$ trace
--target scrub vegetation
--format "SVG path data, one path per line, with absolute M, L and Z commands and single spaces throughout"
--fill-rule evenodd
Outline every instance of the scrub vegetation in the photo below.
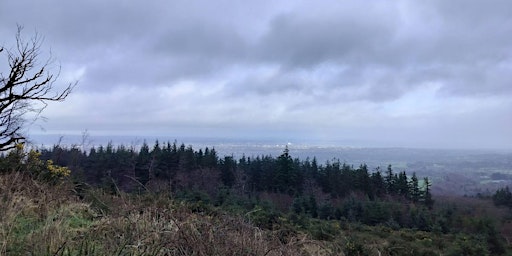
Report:
M 509 209 L 495 207 L 491 198 L 445 197 L 431 198 L 429 179 L 394 172 L 390 165 L 383 173 L 380 169 L 368 170 L 364 164 L 356 168 L 335 161 L 319 164 L 314 160 L 293 159 L 287 149 L 278 157 L 265 156 L 233 158 L 217 156 L 215 150 L 206 148 L 197 150 L 174 143 L 157 144 L 151 147 L 145 143 L 140 149 L 109 145 L 84 152 L 77 147 L 66 148 L 58 146 L 49 149 L 29 150 L 19 146 L 1 157 L 0 247 L 2 255 L 284 255 L 504 255 L 510 252 L 508 241 L 511 223 Z

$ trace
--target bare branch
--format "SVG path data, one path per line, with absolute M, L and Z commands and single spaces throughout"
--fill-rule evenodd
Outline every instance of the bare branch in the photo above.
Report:
M 25 114 L 34 113 L 37 119 L 42 110 L 47 106 L 48 102 L 55 101 L 63 101 L 70 94 L 77 83 L 70 83 L 64 89 L 60 90 L 54 87 L 54 83 L 60 72 L 60 66 L 57 74 L 52 74 L 48 71 L 50 63 L 52 62 L 51 56 L 40 66 L 37 61 L 40 56 L 40 50 L 43 39 L 37 32 L 28 42 L 24 41 L 21 34 L 23 27 L 18 25 L 18 30 L 15 37 L 16 43 L 14 50 L 10 50 L 4 47 L 0 47 L 0 52 L 5 52 L 10 70 L 7 78 L 0 74 L 0 152 L 14 148 L 16 144 L 25 142 L 25 138 L 22 134 L 22 128 L 25 123 Z

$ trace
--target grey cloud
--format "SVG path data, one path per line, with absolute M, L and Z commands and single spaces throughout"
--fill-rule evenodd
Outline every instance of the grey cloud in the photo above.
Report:
M 229 127 L 241 118 L 236 113 L 245 113 L 252 126 L 298 127 L 295 119 L 279 120 L 299 116 L 314 116 L 316 123 L 337 129 L 346 124 L 322 112 L 339 111 L 340 115 L 350 114 L 349 122 L 368 123 L 368 135 L 378 123 L 372 108 L 383 109 L 403 99 L 408 105 L 415 93 L 437 89 L 434 101 L 443 102 L 461 98 L 486 102 L 503 99 L 512 95 L 512 15 L 512 2 L 505 0 L 406 1 L 362 3 L 358 1 L 282 1 L 235 2 L 231 1 L 118 1 L 51 1 L 0 0 L 0 45 L 9 44 L 16 30 L 16 23 L 24 25 L 28 37 L 35 29 L 45 36 L 45 47 L 50 48 L 66 74 L 84 70 L 77 91 L 81 97 L 100 92 L 104 99 L 97 107 L 107 109 L 104 119 L 116 121 L 107 124 L 109 129 L 115 129 L 116 124 L 130 125 L 129 113 L 138 111 L 130 109 L 142 92 L 147 106 L 146 112 L 155 112 L 152 122 L 136 120 L 138 129 L 158 126 L 161 109 L 188 117 L 165 123 L 186 128 L 195 124 L 202 126 Z M 167 100 L 154 101 L 156 91 L 179 95 L 182 108 L 178 108 Z M 199 96 L 186 90 L 188 81 L 196 89 L 213 85 L 219 88 Z M 198 106 L 209 111 L 205 116 L 191 114 Z M 471 125 L 474 119 L 486 113 L 465 116 L 466 125 Z M 74 123 L 71 114 L 57 126 Z M 120 115 L 110 98 L 128 113 Z M 442 118 L 434 116 L 431 120 L 433 129 Z M 242 130 L 246 124 L 244 119 L 235 124 Z M 87 126 L 88 119 L 83 117 L 78 126 Z M 418 117 L 414 120 L 404 117 L 403 122 L 414 122 Z M 115 95 L 124 91 L 129 91 L 120 98 Z M 254 108 L 243 104 L 261 104 Z M 453 122 L 454 132 L 460 126 Z M 264 119 L 272 113 L 276 118 Z M 354 124 L 353 131 L 361 131 Z M 498 134 L 507 134 L 501 129 Z M 428 113 L 436 111 L 418 111 Z
M 419 27 L 431 36 L 421 41 L 411 38 L 405 42 L 411 41 L 415 43 L 402 46 L 407 56 L 413 56 L 408 63 L 414 65 L 433 66 L 437 74 L 444 74 L 439 77 L 431 77 L 432 81 L 438 79 L 444 86 L 441 90 L 457 95 L 499 95 L 506 91 L 510 91 L 510 87 L 505 84 L 510 84 L 512 80 L 508 74 L 512 73 L 512 66 L 506 64 L 512 62 L 512 38 L 508 36 L 512 31 L 512 18 L 509 13 L 512 8 L 512 4 L 508 1 L 488 1 L 484 3 L 477 1 L 438 1 L 437 3 L 427 6 L 434 15 L 431 19 L 432 24 L 438 24 L 429 27 L 428 23 Z
M 376 50 L 384 43 L 390 40 L 393 35 L 392 26 L 387 22 L 373 22 L 362 16 L 357 18 L 340 16 L 330 17 L 318 17 L 314 19 L 305 19 L 292 15 L 283 15 L 278 17 L 272 22 L 270 31 L 263 37 L 259 52 L 265 59 L 292 67 L 302 67 L 307 68 L 327 62 L 332 63 L 356 65 L 360 62 L 364 62 L 371 58 Z
M 456 95 L 478 97 L 497 96 L 507 95 L 512 93 L 512 77 L 509 75 L 512 74 L 512 66 L 501 67 L 493 65 L 491 67 L 483 65 L 472 65 L 474 66 L 456 67 L 451 67 L 446 79 L 442 80 L 444 84 L 441 92 L 446 95 Z
M 254 74 L 243 78 L 243 79 L 231 82 L 226 85 L 231 90 L 227 92 L 231 97 L 248 96 L 259 96 L 264 97 L 277 94 L 284 94 L 290 92 L 300 92 L 311 89 L 311 85 L 306 84 L 292 77 L 288 77 L 286 74 L 277 74 L 266 76 L 259 74 Z
M 364 8 L 354 2 L 310 5 L 318 15 L 308 15 L 304 5 L 298 4 L 267 22 L 264 18 L 258 26 L 269 28 L 259 37 L 247 37 L 246 30 L 251 31 L 255 24 L 240 25 L 246 22 L 239 14 L 237 20 L 229 19 L 224 11 L 230 7 L 242 13 L 252 8 L 251 4 L 239 5 L 223 2 L 219 4 L 191 3 L 184 1 L 155 1 L 144 3 L 113 1 L 56 2 L 48 8 L 49 3 L 24 1 L 7 1 L 2 4 L 2 17 L 10 22 L 18 22 L 37 29 L 47 36 L 48 44 L 66 53 L 62 61 L 79 62 L 91 65 L 85 78 L 92 82 L 91 90 L 118 84 L 136 85 L 157 78 L 157 84 L 183 79 L 202 78 L 223 72 L 236 65 L 243 65 L 250 69 L 267 64 L 280 65 L 283 71 L 280 75 L 290 77 L 297 70 L 312 69 L 325 63 L 362 70 L 332 78 L 333 82 L 326 85 L 335 88 L 349 84 L 374 83 L 378 86 L 386 85 L 406 89 L 421 85 L 412 82 L 424 79 L 426 70 L 439 69 L 428 73 L 438 75 L 426 79 L 441 80 L 446 92 L 471 94 L 475 91 L 484 94 L 501 93 L 504 89 L 505 79 L 490 78 L 510 71 L 506 66 L 498 72 L 491 70 L 486 71 L 485 85 L 475 86 L 474 73 L 480 72 L 470 67 L 483 61 L 487 67 L 510 61 L 512 27 L 508 1 L 489 1 L 484 4 L 478 1 L 444 1 L 420 3 L 398 3 L 383 5 L 373 3 Z M 365 75 L 384 66 L 389 72 L 377 77 L 355 77 L 358 73 Z M 275 88 L 278 94 L 282 86 L 269 86 L 261 88 L 262 92 Z M 468 66 L 450 74 L 444 70 L 453 67 Z M 25 9 L 25 15 L 20 18 L 18 13 L 5 11 Z M 396 90 L 396 98 L 405 90 Z M 403 78 L 390 78 L 398 75 L 407 76 Z M 300 84 L 300 81 L 288 81 L 292 84 Z M 403 5 L 407 8 L 396 8 Z
M 205 23 L 194 23 L 190 24 L 180 24 L 176 26 L 170 27 L 163 32 L 164 34 L 155 40 L 155 45 L 154 49 L 157 54 L 162 54 L 166 56 L 177 57 L 189 57 L 214 58 L 222 60 L 229 59 L 239 61 L 243 61 L 245 55 L 248 51 L 245 40 L 232 28 Z
M 452 1 L 434 0 L 429 8 L 434 8 L 443 17 L 449 17 L 450 21 L 455 21 L 461 24 L 472 26 L 485 26 L 489 21 L 499 23 L 505 20 L 511 21 L 510 11 L 511 5 L 510 1 L 504 0 L 491 0 L 484 3 L 478 0 L 456 0 Z M 425 6 L 425 3 L 424 3 L 419 6 Z
M 407 13 L 395 13 L 396 18 L 388 18 L 397 10 L 393 8 L 382 11 L 380 16 L 371 16 L 361 13 L 347 15 L 306 18 L 293 14 L 281 15 L 272 22 L 269 31 L 262 39 L 257 52 L 263 57 L 262 61 L 277 63 L 289 68 L 311 68 L 326 63 L 337 65 L 347 65 L 352 68 L 362 70 L 361 74 L 368 74 L 367 70 L 386 68 L 389 74 L 369 78 L 374 87 L 371 91 L 378 91 L 383 85 L 398 90 L 385 90 L 389 93 L 396 91 L 397 95 L 385 95 L 385 98 L 393 99 L 399 97 L 409 89 L 419 86 L 426 80 L 439 82 L 444 85 L 443 91 L 469 95 L 473 93 L 484 94 L 501 94 L 506 87 L 507 79 L 496 79 L 491 77 L 502 76 L 508 72 L 512 74 L 511 66 L 498 68 L 499 72 L 493 70 L 503 62 L 511 61 L 512 39 L 509 35 L 512 33 L 511 18 L 503 10 L 512 8 L 511 4 L 507 4 L 502 1 L 496 4 L 492 2 L 485 4 L 483 15 L 479 7 L 484 4 L 472 2 L 468 8 L 464 3 L 431 5 L 424 3 Z M 366 81 L 367 77 L 354 78 L 345 76 L 339 80 L 352 80 L 360 83 Z M 409 20 L 399 17 L 408 15 L 416 16 Z M 478 70 L 475 66 L 484 66 L 488 70 Z M 381 98 L 368 95 L 368 99 Z M 423 5 L 430 11 L 421 10 Z M 414 22 L 407 25 L 403 22 Z
M 216 18 L 209 13 L 214 6 L 209 4 L 191 3 L 187 1 L 153 1 L 144 3 L 120 1 L 80 1 L 71 3 L 56 1 L 49 7 L 50 3 L 23 1 L 2 2 L 1 10 L 27 10 L 22 17 L 16 12 L 2 14 L 1 18 L 11 22 L 14 30 L 17 22 L 25 26 L 30 34 L 34 28 L 46 36 L 48 45 L 55 49 L 59 49 L 60 60 L 68 63 L 77 62 L 88 67 L 84 80 L 91 82 L 85 87 L 95 90 L 124 85 L 155 84 L 166 81 L 148 82 L 156 79 L 173 81 L 185 78 L 193 79 L 197 76 L 208 74 L 222 68 L 228 58 L 233 62 L 239 62 L 243 48 L 237 51 L 236 48 L 244 47 L 242 39 L 227 25 L 219 25 Z M 218 4 L 218 9 L 229 3 Z

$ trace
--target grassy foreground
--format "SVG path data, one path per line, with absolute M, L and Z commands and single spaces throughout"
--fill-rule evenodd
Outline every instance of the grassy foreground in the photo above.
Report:
M 204 206 L 147 192 L 140 195 L 126 194 L 121 192 L 116 195 L 107 194 L 98 189 L 88 189 L 77 191 L 77 187 L 67 181 L 52 185 L 32 179 L 23 173 L 15 172 L 0 175 L 0 255 L 484 255 L 488 254 L 485 248 L 479 248 L 474 241 L 479 238 L 401 229 L 396 230 L 385 226 L 372 227 L 354 223 L 335 221 L 323 221 L 310 219 L 290 220 L 293 216 L 278 215 L 269 229 L 256 225 L 269 217 L 261 207 L 246 212 L 228 211 L 220 207 Z
M 230 255 L 288 255 L 323 254 L 319 251 L 326 251 L 321 243 L 308 239 L 304 234 L 291 237 L 286 241 L 281 241 L 277 232 L 257 228 L 242 218 L 217 212 L 202 213 L 193 211 L 193 207 L 162 196 L 148 195 L 136 196 L 125 194 L 115 196 L 106 194 L 98 190 L 89 190 L 84 199 L 79 199 L 70 183 L 65 182 L 58 185 L 49 185 L 35 181 L 19 173 L 0 175 L 0 192 L 1 196 L 0 211 L 0 255 L 7 255 Z

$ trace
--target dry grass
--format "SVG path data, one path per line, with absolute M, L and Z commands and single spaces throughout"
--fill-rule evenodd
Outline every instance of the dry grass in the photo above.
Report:
M 306 235 L 298 234 L 291 236 L 284 236 L 277 231 L 263 230 L 252 225 L 242 218 L 218 212 L 207 213 L 194 211 L 186 203 L 179 203 L 163 196 L 149 195 L 136 196 L 125 194 L 114 196 L 95 190 L 90 190 L 84 201 L 79 200 L 73 193 L 71 184 L 66 182 L 55 186 L 39 183 L 20 173 L 0 174 L 0 192 L 2 196 L 0 204 L 0 255 L 16 255 L 20 254 L 35 255 L 328 255 L 327 251 L 321 243 L 310 240 Z
M 57 252 L 62 245 L 70 238 L 69 234 L 77 234 L 80 230 L 73 221 L 92 214 L 88 205 L 77 200 L 70 192 L 70 187 L 68 183 L 52 186 L 38 182 L 21 173 L 0 174 L 0 192 L 1 196 L 0 207 L 0 254 L 13 254 L 39 252 Z
M 450 249 L 457 240 L 455 236 L 408 230 L 395 230 L 385 227 L 371 227 L 355 223 L 342 223 L 334 221 L 309 220 L 308 228 L 312 235 L 305 234 L 306 230 L 291 225 L 285 215 L 281 215 L 277 224 L 268 229 L 258 228 L 250 222 L 256 216 L 247 219 L 247 214 L 240 216 L 209 206 L 201 206 L 174 200 L 168 196 L 147 193 L 140 195 L 121 193 L 112 195 L 98 189 L 88 189 L 81 193 L 82 199 L 77 196 L 71 183 L 66 181 L 56 185 L 51 185 L 35 181 L 21 173 L 0 174 L 0 255 L 188 255 L 412 255 L 438 255 Z M 330 241 L 313 240 L 314 234 L 328 236 Z
M 163 200 L 158 196 L 145 197 L 141 196 L 135 198 L 131 197 L 122 199 L 117 205 L 130 205 L 113 214 L 96 222 L 92 229 L 96 237 L 101 237 L 105 241 L 102 250 L 112 252 L 120 249 L 122 254 L 135 255 L 313 255 L 309 252 L 316 244 L 304 235 L 297 235 L 284 240 L 278 231 L 263 230 L 252 225 L 242 218 L 233 216 L 219 212 L 198 212 L 185 203 L 178 203 L 171 200 Z M 96 198 L 104 202 L 120 199 L 102 194 Z M 321 248 L 317 248 L 315 255 L 319 255 Z

